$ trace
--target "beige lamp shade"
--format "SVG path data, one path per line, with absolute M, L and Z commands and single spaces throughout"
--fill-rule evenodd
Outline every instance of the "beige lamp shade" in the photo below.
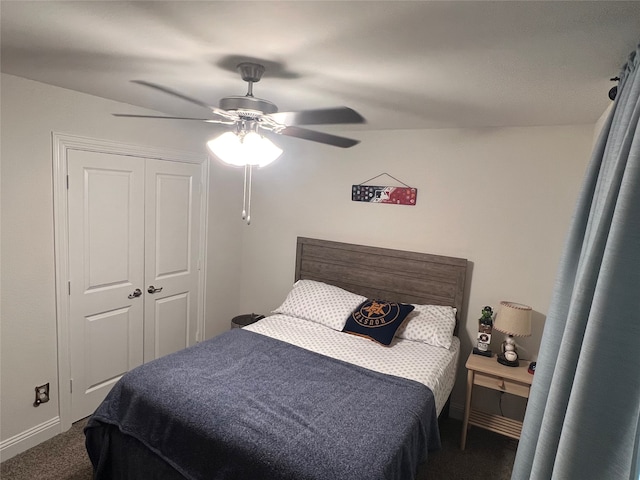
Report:
M 501 301 L 500 306 L 495 319 L 493 328 L 508 335 L 522 337 L 531 335 L 531 316 L 532 310 L 530 306 L 508 301 Z

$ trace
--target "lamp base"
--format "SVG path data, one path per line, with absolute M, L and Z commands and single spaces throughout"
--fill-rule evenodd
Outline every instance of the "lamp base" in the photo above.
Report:
M 497 357 L 497 361 L 501 364 L 510 367 L 518 367 L 519 363 L 518 358 L 514 361 L 507 360 L 504 355 L 505 354 L 499 354 Z
M 491 357 L 492 355 L 492 353 L 490 349 L 483 351 L 480 350 L 476 347 L 474 347 L 473 350 L 473 354 L 482 355 L 482 356 Z

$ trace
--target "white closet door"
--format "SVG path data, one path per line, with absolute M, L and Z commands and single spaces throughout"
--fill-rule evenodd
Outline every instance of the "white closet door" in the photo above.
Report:
M 68 152 L 68 174 L 69 262 L 70 368 L 72 384 L 71 403 L 72 422 L 91 414 L 122 375 L 138 365 L 197 343 L 200 278 L 201 165 L 149 159 L 132 156 L 72 150 Z
M 143 362 L 143 295 L 134 296 L 135 289 L 144 289 L 144 179 L 145 159 L 76 150 L 68 153 L 69 188 L 68 193 L 69 223 L 70 333 L 71 389 L 73 421 L 90 415 L 115 383 L 125 373 Z
M 145 237 L 145 280 L 144 361 L 148 361 L 192 345 L 196 342 L 198 310 L 200 243 L 201 165 L 153 160 L 147 160 L 146 166 Z

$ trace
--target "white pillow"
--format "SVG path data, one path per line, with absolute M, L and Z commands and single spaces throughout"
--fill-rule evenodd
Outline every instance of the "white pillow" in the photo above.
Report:
M 396 333 L 396 337 L 426 343 L 430 345 L 442 347 L 449 349 L 451 345 L 453 333 L 456 322 L 456 309 L 449 306 L 427 305 L 414 305 L 415 309 L 407 318 L 403 324 Z
M 322 324 L 335 330 L 342 331 L 349 316 L 366 298 L 362 296 L 352 293 L 338 287 L 311 280 L 299 280 L 295 284 L 282 305 L 272 312 L 296 317 Z

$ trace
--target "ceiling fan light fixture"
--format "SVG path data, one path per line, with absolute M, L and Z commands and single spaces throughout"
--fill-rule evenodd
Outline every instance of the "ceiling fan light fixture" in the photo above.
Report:
M 282 154 L 283 150 L 281 149 L 268 139 L 252 131 L 239 135 L 233 132 L 227 132 L 207 142 L 207 147 L 210 152 L 222 161 L 230 165 L 237 166 L 244 166 L 248 165 L 262 167 L 266 166 L 273 162 Z
M 237 167 L 244 167 L 244 191 L 242 217 L 249 225 L 251 220 L 251 192 L 253 171 L 254 167 L 265 167 L 281 156 L 283 150 L 266 138 L 260 132 L 269 132 L 269 136 L 278 134 L 342 148 L 348 148 L 358 144 L 356 140 L 306 128 L 299 125 L 346 124 L 358 124 L 365 123 L 365 119 L 353 109 L 346 107 L 338 107 L 318 109 L 280 112 L 275 104 L 267 100 L 253 96 L 253 84 L 260 81 L 265 69 L 263 65 L 252 62 L 243 62 L 237 66 L 242 78 L 248 85 L 247 95 L 243 96 L 228 96 L 221 99 L 219 108 L 161 85 L 142 80 L 133 80 L 133 82 L 153 89 L 191 103 L 209 111 L 209 116 L 204 118 L 127 114 L 113 114 L 122 117 L 146 118 L 172 120 L 179 119 L 223 125 L 233 131 L 229 131 L 209 140 L 206 144 L 209 153 L 225 164 Z

